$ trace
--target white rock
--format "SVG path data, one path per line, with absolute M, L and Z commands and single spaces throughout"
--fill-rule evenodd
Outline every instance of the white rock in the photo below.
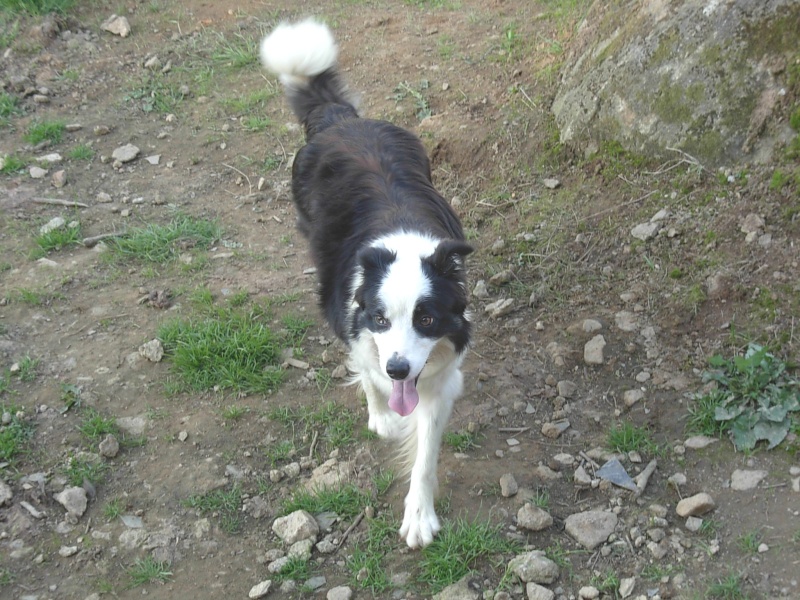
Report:
M 473 296 L 477 298 L 481 299 L 489 297 L 489 292 L 485 280 L 479 280 L 476 284 L 473 290 Z
M 661 221 L 667 218 L 670 215 L 669 210 L 665 208 L 660 210 L 652 217 L 651 216 L 650 222 L 653 223 Z
M 593 333 L 602 329 L 602 325 L 599 321 L 592 319 L 585 319 L 582 324 L 582 328 L 585 333 Z
M 623 394 L 623 401 L 625 405 L 629 408 L 633 406 L 643 398 L 644 398 L 644 392 L 639 389 L 633 389 L 631 390 L 626 390 Z
M 703 524 L 703 519 L 698 517 L 690 516 L 686 520 L 685 525 L 686 529 L 692 532 L 696 532 L 699 531 Z
M 591 365 L 602 365 L 604 362 L 604 347 L 607 345 L 603 335 L 597 335 L 584 345 L 584 362 Z
M 351 600 L 353 593 L 351 588 L 347 586 L 338 586 L 329 590 L 326 596 L 326 600 Z
M 578 595 L 581 600 L 595 600 L 599 597 L 600 593 L 598 589 L 593 586 L 585 586 L 579 589 Z
M 164 354 L 164 349 L 160 340 L 156 338 L 139 346 L 139 353 L 151 362 L 160 362 Z
M 29 171 L 30 177 L 34 179 L 42 179 L 47 175 L 48 171 L 38 166 L 30 166 Z
M 636 583 L 636 578 L 632 577 L 630 578 L 624 578 L 620 580 L 620 584 L 618 589 L 620 596 L 624 599 L 629 597 L 632 593 Z
M 693 436 L 684 441 L 684 445 L 686 448 L 693 449 L 702 449 L 710 445 L 719 441 L 717 438 L 701 435 L 696 435 L 698 436 Z
M 647 223 L 643 223 L 636 226 L 630 232 L 631 236 L 637 239 L 644 241 L 652 239 L 658 232 L 661 227 L 660 223 L 656 222 L 649 222 Z
M 58 153 L 51 153 L 38 157 L 36 160 L 41 163 L 53 164 L 61 162 L 64 158 Z
M 67 511 L 71 515 L 78 517 L 82 516 L 86 510 L 88 503 L 87 492 L 81 487 L 69 487 L 64 490 L 55 496 L 56 501 L 60 503 Z
M 298 510 L 284 517 L 279 518 L 274 521 L 272 528 L 274 533 L 285 543 L 291 545 L 298 541 L 305 539 L 315 539 L 319 532 L 319 527 L 317 522 L 314 517 L 304 510 Z
M 513 310 L 514 300 L 511 298 L 502 298 L 485 306 L 485 312 L 492 318 L 498 318 L 507 315 Z
M 132 436 L 137 437 L 144 434 L 148 425 L 148 421 L 146 417 L 140 416 L 135 417 L 120 417 L 116 419 L 116 423 L 119 429 Z
M 546 511 L 529 503 L 525 503 L 517 512 L 517 524 L 521 527 L 533 531 L 541 531 L 553 525 L 553 517 Z
M 140 154 L 140 149 L 132 144 L 126 144 L 115 149 L 112 153 L 112 157 L 115 161 L 119 161 L 121 163 L 126 163 L 135 159 Z
M 706 513 L 714 509 L 716 505 L 712 497 L 707 493 L 700 493 L 684 499 L 679 502 L 676 508 L 676 512 L 680 517 L 698 516 Z
M 758 485 L 769 473 L 765 470 L 744 470 L 736 469 L 731 476 L 731 489 L 737 491 L 746 491 L 755 489 Z
M 65 219 L 61 217 L 53 217 L 49 222 L 45 224 L 40 227 L 39 231 L 41 235 L 45 235 L 57 229 L 64 227 L 66 223 Z
M 61 546 L 58 552 L 59 556 L 64 557 L 70 557 L 78 553 L 78 546 Z
M 572 514 L 565 521 L 565 530 L 571 536 L 580 544 L 589 550 L 592 550 L 601 544 L 605 542 L 614 530 L 618 522 L 618 518 L 616 514 L 610 512 L 600 511 L 588 511 L 580 513 Z
M 559 187 L 561 182 L 557 179 L 553 178 L 547 178 L 543 180 L 543 184 L 546 188 L 551 189 L 555 189 Z
M 555 597 L 555 593 L 547 588 L 533 582 L 528 582 L 526 585 L 526 595 L 528 600 L 553 600 Z
M 0 507 L 10 502 L 13 496 L 13 493 L 10 487 L 4 481 L 0 480 Z
M 516 556 L 509 563 L 507 567 L 525 583 L 532 582 L 540 584 L 549 584 L 554 582 L 558 579 L 559 573 L 559 569 L 558 565 L 546 557 L 543 551 L 533 551 L 528 553 Z
M 124 38 L 130 34 L 131 28 L 129 23 L 126 17 L 113 14 L 101 24 L 101 29 Z
M 248 597 L 252 599 L 261 598 L 267 595 L 270 589 L 272 584 L 272 580 L 266 580 L 257 584 L 251 588 L 249 592 Z

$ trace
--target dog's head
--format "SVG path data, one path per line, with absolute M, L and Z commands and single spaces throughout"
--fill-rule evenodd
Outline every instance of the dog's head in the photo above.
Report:
M 401 236 L 363 249 L 358 257 L 362 275 L 353 297 L 357 305 L 354 326 L 358 333 L 369 333 L 376 344 L 381 370 L 394 382 L 389 406 L 404 417 L 411 412 L 418 401 L 416 382 L 435 348 L 444 344 L 457 354 L 463 352 L 469 342 L 470 326 L 466 313 L 467 297 L 464 278 L 463 258 L 473 250 L 467 243 L 457 240 L 436 241 L 416 236 Z

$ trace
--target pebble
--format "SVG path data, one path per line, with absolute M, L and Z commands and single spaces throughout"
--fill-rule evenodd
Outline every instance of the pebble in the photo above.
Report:
M 623 401 L 626 407 L 630 408 L 633 406 L 643 398 L 644 398 L 644 392 L 639 389 L 633 389 L 631 390 L 626 390 L 623 394 Z
M 67 182 L 67 178 L 65 170 L 62 169 L 57 171 L 52 174 L 51 179 L 51 184 L 56 188 L 62 188 L 66 186 Z
M 579 589 L 578 594 L 579 598 L 583 600 L 595 600 L 599 597 L 600 593 L 598 589 L 593 586 L 585 586 Z
M 636 577 L 632 577 L 628 578 L 621 578 L 618 590 L 620 595 L 622 599 L 628 598 L 632 593 L 635 587 L 636 581 Z
M 703 519 L 698 517 L 690 516 L 686 520 L 685 525 L 686 529 L 692 532 L 696 532 L 699 531 L 703 524 Z
M 70 557 L 78 553 L 78 546 L 61 546 L 58 552 L 59 556 L 64 557 Z
M 544 436 L 551 439 L 557 439 L 565 431 L 570 427 L 570 423 L 567 419 L 555 422 L 550 422 L 543 424 L 541 431 Z
M 9 485 L 4 482 L 5 481 L 0 480 L 0 506 L 10 503 L 13 497 L 13 492 Z
M 113 14 L 101 24 L 101 29 L 123 38 L 126 38 L 131 32 L 131 27 L 126 17 Z
M 68 514 L 78 517 L 82 516 L 86 510 L 88 503 L 87 492 L 81 487 L 68 487 L 54 497 L 57 502 L 58 502 L 67 510 Z
M 488 298 L 489 294 L 485 280 L 479 280 L 476 284 L 473 290 L 473 296 L 480 299 Z
M 140 149 L 132 144 L 126 144 L 115 149 L 112 153 L 112 157 L 114 160 L 124 164 L 132 161 L 140 154 Z
M 559 396 L 566 398 L 572 398 L 575 394 L 578 388 L 577 384 L 569 380 L 563 380 L 558 382 L 557 387 L 557 391 Z
M 555 597 L 555 593 L 549 589 L 533 582 L 528 582 L 526 585 L 526 592 L 527 600 L 553 600 Z
M 597 335 L 584 345 L 584 360 L 586 364 L 595 365 L 602 365 L 604 362 L 604 349 L 606 345 L 606 342 L 603 335 Z
M 514 309 L 514 300 L 510 298 L 501 298 L 496 301 L 486 305 L 484 310 L 488 314 L 490 318 L 498 318 L 509 314 Z
M 151 362 L 160 362 L 164 354 L 164 349 L 162 343 L 158 338 L 154 338 L 154 339 L 140 346 L 139 351 L 140 355 L 144 357 Z
M 542 183 L 545 187 L 549 189 L 554 189 L 558 188 L 561 184 L 560 180 L 553 178 L 545 178 Z
M 625 332 L 634 332 L 638 330 L 638 319 L 634 313 L 629 311 L 621 311 L 615 314 L 615 324 L 618 329 Z
M 266 596 L 270 590 L 272 584 L 272 580 L 266 580 L 257 584 L 251 588 L 249 592 L 248 597 L 252 599 L 259 598 Z
M 679 502 L 676 508 L 676 512 L 680 517 L 697 516 L 702 515 L 714 509 L 716 505 L 712 497 L 707 493 L 699 493 L 695 495 L 684 499 Z
M 642 241 L 647 241 L 655 237 L 661 227 L 660 222 L 650 222 L 646 223 L 642 223 L 631 229 L 630 234 L 633 237 Z
M 747 234 L 759 233 L 765 226 L 765 221 L 760 215 L 753 213 L 749 213 L 744 219 L 741 224 L 740 229 L 741 232 Z
M 112 458 L 116 457 L 119 451 L 120 447 L 119 443 L 115 436 L 109 433 L 99 444 L 98 449 L 100 455 L 107 458 Z
M 539 584 L 550 584 L 556 581 L 559 575 L 559 568 L 557 564 L 545 556 L 545 553 L 541 551 L 534 551 L 514 557 L 508 564 L 508 569 L 516 575 L 521 580 L 526 583 L 531 582 Z
M 38 166 L 31 166 L 29 170 L 29 174 L 32 179 L 42 179 L 47 175 L 48 171 Z
M 353 592 L 351 588 L 347 586 L 338 586 L 329 590 L 326 596 L 326 600 L 349 600 L 353 597 Z
M 455 583 L 445 588 L 437 594 L 433 595 L 433 600 L 478 600 L 481 596 L 480 592 L 472 587 L 470 583 L 471 576 L 467 575 Z
M 274 521 L 272 527 L 274 533 L 285 543 L 291 545 L 298 541 L 311 538 L 315 539 L 319 532 L 319 527 L 314 517 L 304 510 L 298 510 L 284 517 L 279 518 Z
M 592 319 L 585 319 L 582 324 L 582 328 L 585 333 L 593 333 L 602 329 L 602 325 L 599 321 Z
M 506 498 L 511 497 L 517 494 L 519 490 L 519 487 L 517 482 L 512 473 L 507 473 L 502 475 L 499 480 L 501 495 Z
M 702 449 L 710 445 L 719 441 L 717 438 L 701 435 L 693 436 L 687 439 L 683 444 L 686 448 L 691 449 Z
M 60 217 L 55 217 L 49 221 L 45 224 L 40 227 L 39 231 L 41 235 L 45 235 L 57 229 L 63 228 L 66 224 L 65 218 Z
M 554 521 L 552 516 L 546 511 L 529 503 L 525 503 L 517 512 L 517 523 L 519 527 L 533 531 L 540 531 L 552 526 Z

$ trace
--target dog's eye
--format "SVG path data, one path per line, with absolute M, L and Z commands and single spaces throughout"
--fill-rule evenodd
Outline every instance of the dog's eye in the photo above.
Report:
M 421 315 L 423 316 L 419 317 L 419 322 L 420 326 L 424 327 L 428 327 L 432 326 L 434 322 L 434 318 L 432 316 L 428 315 Z
M 374 321 L 378 326 L 383 327 L 387 326 L 388 324 L 388 320 L 383 316 L 378 314 L 374 316 Z

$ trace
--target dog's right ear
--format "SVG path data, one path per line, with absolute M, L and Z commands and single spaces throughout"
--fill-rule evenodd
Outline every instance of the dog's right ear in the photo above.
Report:
M 366 289 L 370 284 L 380 280 L 394 261 L 396 257 L 395 253 L 383 247 L 368 247 L 363 249 L 358 253 L 357 258 L 358 265 L 363 269 L 362 283 L 355 292 L 354 299 L 362 310 L 365 304 L 365 295 Z

